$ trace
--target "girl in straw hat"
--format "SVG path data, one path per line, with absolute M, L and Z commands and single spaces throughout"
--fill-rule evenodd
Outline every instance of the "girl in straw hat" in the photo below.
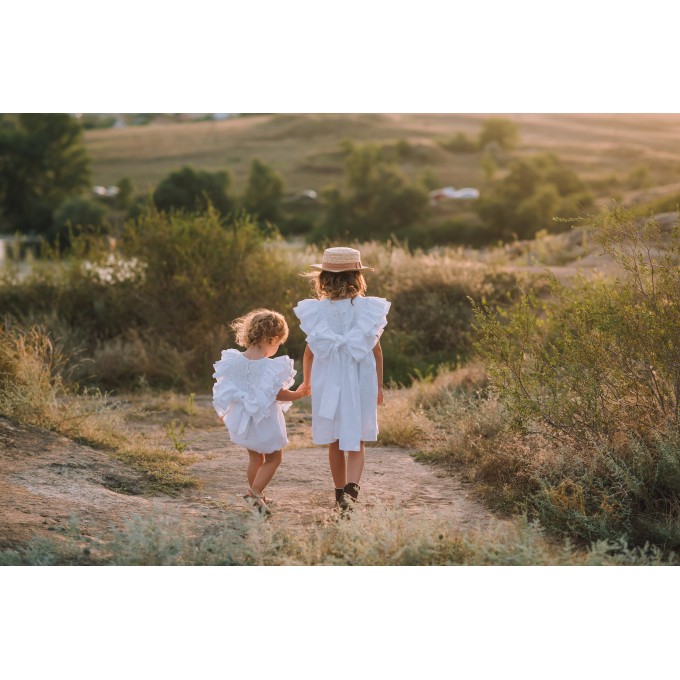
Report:
M 329 445 L 329 462 L 335 488 L 336 506 L 343 511 L 349 510 L 358 497 L 365 456 L 364 442 L 377 440 L 377 406 L 383 402 L 383 362 L 380 337 L 387 322 L 386 316 L 391 303 L 382 298 L 364 296 L 367 286 L 362 272 L 371 269 L 362 265 L 359 250 L 343 247 L 325 249 L 322 263 L 311 265 L 315 272 L 306 275 L 313 279 L 316 299 L 301 300 L 294 310 L 307 337 L 307 344 L 303 361 L 303 386 L 312 390 L 312 433 L 314 443 Z

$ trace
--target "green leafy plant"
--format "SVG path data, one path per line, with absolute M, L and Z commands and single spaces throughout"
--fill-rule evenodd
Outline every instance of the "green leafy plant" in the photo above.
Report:
M 481 305 L 474 305 L 478 335 L 477 347 L 488 364 L 491 382 L 507 408 L 513 426 L 525 440 L 537 435 L 547 449 L 541 459 L 526 459 L 531 480 L 525 485 L 527 501 L 548 527 L 587 539 L 626 535 L 638 542 L 653 540 L 675 548 L 680 544 L 680 308 L 680 230 L 677 226 L 666 240 L 653 220 L 638 220 L 633 212 L 616 205 L 610 210 L 589 220 L 589 236 L 618 264 L 621 275 L 615 280 L 584 281 L 569 289 L 554 281 L 548 299 L 525 293 L 515 308 L 493 312 Z M 506 447 L 503 454 L 512 461 L 522 449 L 518 446 L 516 454 Z M 500 452 L 486 452 L 485 456 L 499 456 Z

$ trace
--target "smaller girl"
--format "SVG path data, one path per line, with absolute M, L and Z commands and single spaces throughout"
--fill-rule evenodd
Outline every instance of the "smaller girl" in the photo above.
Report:
M 234 349 L 222 351 L 220 360 L 214 364 L 213 406 L 227 427 L 231 441 L 245 447 L 249 454 L 247 473 L 249 488 L 244 497 L 264 514 L 270 514 L 263 492 L 282 461 L 282 449 L 288 442 L 283 412 L 288 410 L 292 402 L 310 394 L 310 389 L 302 384 L 296 391 L 290 391 L 296 373 L 291 359 L 286 356 L 271 358 L 287 339 L 289 330 L 284 317 L 277 312 L 265 309 L 257 309 L 235 320 L 231 325 L 236 337 L 236 343 L 245 348 L 244 353 Z

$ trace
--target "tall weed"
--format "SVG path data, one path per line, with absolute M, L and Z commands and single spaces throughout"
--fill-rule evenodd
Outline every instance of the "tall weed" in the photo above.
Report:
M 107 396 L 97 390 L 77 392 L 77 388 L 63 381 L 62 370 L 67 359 L 59 345 L 55 344 L 42 329 L 33 326 L 26 331 L 5 326 L 0 331 L 0 413 L 18 422 L 59 432 L 77 441 L 103 449 L 145 474 L 147 490 L 175 493 L 180 489 L 197 483 L 186 471 L 186 465 L 193 461 L 189 456 L 131 432 L 126 428 L 119 410 L 109 402 Z

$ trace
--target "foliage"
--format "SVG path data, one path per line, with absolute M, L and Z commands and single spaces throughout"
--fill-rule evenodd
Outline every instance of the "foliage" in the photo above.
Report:
M 634 190 L 651 186 L 652 182 L 650 175 L 650 170 L 648 164 L 640 164 L 630 172 L 627 180 L 628 188 Z
M 543 154 L 512 161 L 507 175 L 476 202 L 476 209 L 486 224 L 490 234 L 505 240 L 515 237 L 520 239 L 529 238 L 543 228 L 555 229 L 554 216 L 568 216 L 578 202 L 583 209 L 592 203 L 592 198 L 586 192 L 585 186 L 576 173 L 565 167 L 554 154 Z
M 438 223 L 432 224 L 419 225 L 409 230 L 408 235 L 408 242 L 410 247 L 415 248 L 429 249 L 435 247 L 456 246 L 482 247 L 489 244 L 493 239 L 486 226 L 476 213 L 463 213 L 457 216 Z
M 263 222 L 278 223 L 281 218 L 281 202 L 283 194 L 283 178 L 269 166 L 258 159 L 254 159 L 251 165 L 246 190 L 243 199 L 243 205 L 246 210 Z
M 519 130 L 517 124 L 510 119 L 498 118 L 488 118 L 483 121 L 481 130 L 479 136 L 478 147 L 483 149 L 489 143 L 494 142 L 498 144 L 505 150 L 510 150 L 516 147 L 519 141 Z
M 553 298 L 541 303 L 527 294 L 505 323 L 498 317 L 476 310 L 480 325 L 480 348 L 490 361 L 499 386 L 510 399 L 513 409 L 522 420 L 539 417 L 574 442 L 612 446 L 621 434 L 633 434 L 646 438 L 659 427 L 671 423 L 680 424 L 680 312 L 676 303 L 680 296 L 680 276 L 677 265 L 680 254 L 680 236 L 677 229 L 673 240 L 660 256 L 654 249 L 661 235 L 653 219 L 641 226 L 631 212 L 617 207 L 596 219 L 590 235 L 623 269 L 624 278 L 613 287 L 609 281 L 584 282 L 570 289 L 553 280 Z
M 479 142 L 462 132 L 459 132 L 451 138 L 447 140 L 441 140 L 439 143 L 441 147 L 450 152 L 455 153 L 471 153 L 479 151 Z
M 650 539 L 677 548 L 680 544 L 680 313 L 676 300 L 680 299 L 680 230 L 677 226 L 661 251 L 660 230 L 653 220 L 642 222 L 631 212 L 617 206 L 591 220 L 590 237 L 620 266 L 623 276 L 615 281 L 583 282 L 570 290 L 553 281 L 552 298 L 540 301 L 526 294 L 516 308 L 506 313 L 493 312 L 476 305 L 480 352 L 487 360 L 493 385 L 503 399 L 514 427 L 526 437 L 530 431 L 542 432 L 554 441 L 551 465 L 532 473 L 534 481 L 525 489 L 545 525 L 589 539 L 625 535 L 639 543 Z
M 484 175 L 487 181 L 491 181 L 493 180 L 498 169 L 497 164 L 492 155 L 488 153 L 484 153 L 481 160 L 481 167 L 484 173 Z
M 85 130 L 98 129 L 107 129 L 113 127 L 117 120 L 115 116 L 96 114 L 84 114 L 80 119 L 81 124 Z
M 362 259 L 377 269 L 367 274 L 368 294 L 385 297 L 392 302 L 387 329 L 382 339 L 387 379 L 409 384 L 417 369 L 426 373 L 429 367 L 443 363 L 455 365 L 469 355 L 472 347 L 471 325 L 474 319 L 468 298 L 484 301 L 492 307 L 508 304 L 517 292 L 514 276 L 496 270 L 483 264 L 470 261 L 463 252 L 451 249 L 431 253 L 411 252 L 401 245 L 393 244 L 363 243 L 361 247 Z M 526 284 L 541 286 L 540 280 Z
M 195 170 L 189 166 L 184 166 L 181 170 L 171 173 L 159 183 L 153 194 L 153 200 L 156 207 L 160 210 L 166 212 L 174 210 L 180 210 L 190 213 L 201 213 L 206 211 L 211 204 L 221 215 L 226 215 L 233 209 L 233 200 L 227 195 L 230 181 L 229 174 L 225 171 L 213 173 Z
M 55 211 L 53 235 L 64 245 L 68 245 L 70 238 L 70 233 L 91 232 L 97 232 L 105 223 L 106 216 L 108 211 L 104 205 L 91 199 L 76 197 L 67 200 Z
M 114 202 L 115 206 L 120 209 L 127 209 L 131 206 L 134 193 L 134 185 L 129 177 L 126 176 L 118 180 L 117 184 L 119 191 Z
M 327 188 L 323 196 L 327 211 L 325 222 L 316 235 L 316 239 L 365 238 L 369 235 L 373 238 L 384 239 L 394 235 L 400 235 L 424 216 L 428 202 L 428 195 L 425 189 L 409 182 L 397 165 L 382 160 L 380 148 L 373 144 L 357 147 L 351 146 L 345 160 L 345 179 L 347 190 L 346 194 L 336 187 Z
M 6 324 L 0 331 L 0 413 L 16 420 L 47 428 L 56 418 L 57 399 L 64 391 L 62 374 L 67 360 L 61 349 L 38 327 L 32 327 L 25 331 L 14 329 Z
M 155 512 L 144 517 L 137 515 L 130 517 L 123 527 L 103 536 L 82 530 L 77 517 L 72 517 L 59 542 L 37 537 L 25 545 L 0 551 L 0 565 L 27 565 L 74 564 L 136 566 L 149 565 L 271 565 L 400 566 L 433 565 L 654 565 L 677 564 L 677 554 L 667 554 L 655 547 L 631 548 L 623 541 L 599 541 L 581 550 L 568 543 L 551 545 L 538 525 L 520 521 L 516 527 L 498 526 L 479 532 L 460 532 L 444 520 L 379 507 L 354 512 L 346 521 L 318 523 L 301 530 L 285 521 L 266 522 L 256 515 L 229 511 L 218 525 L 203 521 L 194 526 Z
M 83 392 L 76 396 L 77 386 L 70 385 L 63 379 L 68 359 L 60 343 L 55 342 L 41 327 L 31 326 L 26 331 L 6 326 L 0 330 L 0 414 L 22 424 L 36 426 L 58 432 L 80 442 L 105 450 L 144 474 L 142 485 L 146 491 L 175 494 L 181 489 L 195 484 L 195 480 L 186 473 L 186 465 L 192 461 L 180 451 L 161 446 L 125 428 L 118 412 L 100 392 Z
M 37 320 L 64 338 L 70 348 L 78 348 L 94 362 L 77 367 L 76 378 L 108 388 L 142 384 L 195 387 L 210 385 L 213 363 L 229 342 L 227 322 L 254 308 L 263 306 L 282 310 L 293 330 L 289 342 L 293 355 L 304 347 L 302 335 L 291 309 L 306 293 L 306 282 L 296 274 L 303 267 L 286 259 L 285 250 L 268 248 L 258 228 L 249 219 L 240 218 L 226 225 L 214 209 L 202 215 L 168 214 L 152 209 L 137 220 L 127 222 L 112 251 L 109 241 L 87 233 L 75 237 L 68 257 L 59 262 L 38 263 L 29 277 L 0 286 L 0 311 L 24 325 Z
M 637 214 L 647 216 L 661 213 L 678 211 L 680 208 L 680 193 L 674 193 L 672 194 L 655 199 L 646 204 L 636 206 L 636 210 Z
M 294 249 L 264 238 L 251 220 L 240 219 L 226 226 L 214 211 L 201 216 L 161 213 L 152 208 L 148 213 L 126 224 L 113 249 L 108 239 L 86 234 L 76 236 L 67 257 L 36 262 L 30 274 L 17 281 L 9 276 L 0 286 L 0 313 L 25 327 L 36 321 L 48 327 L 53 337 L 60 337 L 68 350 L 79 350 L 88 360 L 75 368 L 75 380 L 107 389 L 148 385 L 203 390 L 211 385 L 212 364 L 232 339 L 227 327 L 229 321 L 257 307 L 267 306 L 285 314 L 292 333 L 283 351 L 300 361 L 305 340 L 291 308 L 310 293 L 307 280 L 298 275 L 309 262 L 319 261 L 320 251 Z M 516 292 L 514 277 L 470 260 L 464 252 L 450 248 L 427 254 L 397 244 L 360 243 L 363 259 L 377 270 L 367 274 L 370 295 L 385 296 L 393 302 L 383 343 L 386 379 L 409 384 L 417 370 L 426 373 L 431 366 L 456 363 L 471 352 L 470 326 L 473 319 L 467 296 L 494 306 L 508 303 Z
M 0 115 L 0 215 L 4 231 L 17 231 L 27 233 L 49 234 L 52 228 L 54 210 L 68 198 L 79 194 L 81 190 L 89 185 L 90 178 L 89 163 L 82 141 L 82 128 L 78 121 L 68 114 L 20 114 L 15 116 Z

